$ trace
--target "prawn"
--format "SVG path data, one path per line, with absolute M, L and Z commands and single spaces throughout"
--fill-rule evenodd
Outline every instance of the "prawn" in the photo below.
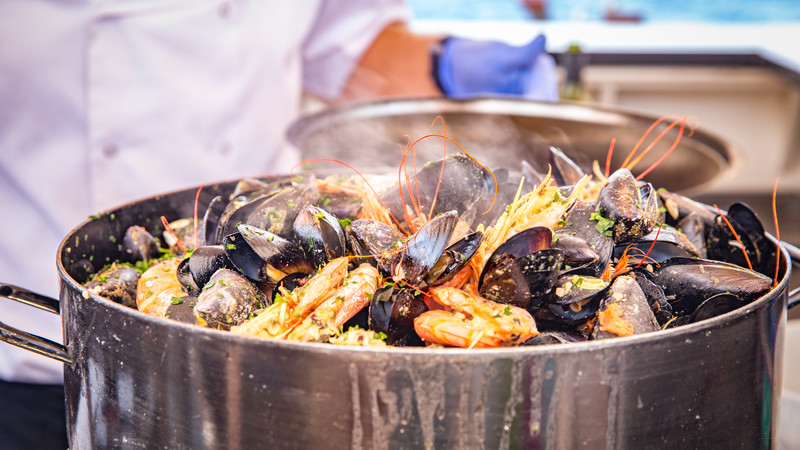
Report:
M 339 287 L 299 324 L 286 335 L 287 340 L 326 342 L 331 338 L 341 334 L 340 327 L 348 320 L 367 305 L 377 289 L 379 276 L 377 269 L 369 264 L 365 263 L 352 271 L 346 276 L 344 284 Z
M 238 326 L 232 327 L 231 331 L 238 334 L 251 335 L 265 337 L 278 337 L 284 334 L 303 321 L 309 313 L 327 299 L 330 293 L 341 284 L 346 274 L 349 261 L 348 257 L 340 257 L 329 262 L 303 286 L 291 292 L 282 289 L 281 294 L 274 303 L 252 319 Z
M 156 263 L 142 273 L 137 284 L 136 297 L 137 308 L 144 313 L 165 318 L 166 312 L 175 297 L 179 298 L 186 295 L 177 277 L 177 269 L 184 258 L 171 258 Z
M 427 311 L 414 320 L 414 329 L 422 339 L 429 343 L 468 348 L 482 348 L 518 345 L 539 334 L 534 320 L 528 311 L 518 307 L 500 304 L 481 297 L 476 292 L 447 287 L 435 287 L 428 290 L 432 301 L 447 308 Z

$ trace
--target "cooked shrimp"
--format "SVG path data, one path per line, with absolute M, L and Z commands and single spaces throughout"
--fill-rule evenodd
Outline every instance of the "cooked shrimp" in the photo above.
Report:
M 186 294 L 177 278 L 177 269 L 183 258 L 172 258 L 157 263 L 152 266 L 143 272 L 137 284 L 136 300 L 138 309 L 144 313 L 160 317 L 165 317 L 166 312 L 174 298 L 178 298 L 182 297 Z
M 286 339 L 291 340 L 326 342 L 330 338 L 340 334 L 340 327 L 349 319 L 369 303 L 377 288 L 379 275 L 377 269 L 369 264 L 364 263 L 346 276 L 343 285 L 339 287 L 298 325 L 287 334 Z
M 433 310 L 424 313 L 414 320 L 415 330 L 425 342 L 461 347 L 494 347 L 520 344 L 539 334 L 532 316 L 524 309 L 509 305 L 500 304 L 483 298 L 473 292 L 447 287 L 432 287 L 429 292 L 433 301 L 449 309 L 443 310 Z
M 282 289 L 282 295 L 270 306 L 254 318 L 239 326 L 234 327 L 230 330 L 235 333 L 266 337 L 277 337 L 283 334 L 304 320 L 310 311 L 314 309 L 329 297 L 330 293 L 340 285 L 346 274 L 349 260 L 346 256 L 332 260 L 328 263 L 303 286 L 291 292 Z

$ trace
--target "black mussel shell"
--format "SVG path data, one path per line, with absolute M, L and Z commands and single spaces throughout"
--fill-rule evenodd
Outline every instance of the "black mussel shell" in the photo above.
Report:
M 449 211 L 433 218 L 408 239 L 403 247 L 399 249 L 394 259 L 392 275 L 395 280 L 404 281 L 415 286 L 419 285 L 432 267 L 434 267 L 448 244 L 459 219 L 456 211 Z
M 482 213 L 489 208 L 495 193 L 493 178 L 489 172 L 467 156 L 460 154 L 452 154 L 441 160 L 426 164 L 413 176 L 410 188 L 404 185 L 402 196 L 399 188 L 395 187 L 384 194 L 382 199 L 396 217 L 403 217 L 404 203 L 410 204 L 412 198 L 418 198 L 421 210 L 429 212 L 435 197 L 435 205 L 432 216 L 452 210 L 456 210 L 462 219 L 467 211 L 478 210 Z M 477 226 L 477 222 L 489 224 L 503 209 L 496 207 L 492 213 L 474 215 L 475 221 L 467 224 L 471 227 Z
M 552 232 L 547 227 L 534 227 L 522 231 L 508 239 L 494 251 L 485 264 L 479 279 L 479 293 L 487 299 L 524 308 L 536 308 L 552 294 L 564 258 L 562 250 L 549 248 L 552 243 Z
M 123 246 L 126 256 L 126 260 L 130 262 L 143 261 L 147 261 L 160 257 L 159 245 L 155 238 L 144 228 L 137 225 L 133 225 L 127 229 L 123 239 Z
M 478 249 L 483 239 L 483 232 L 476 232 L 468 235 L 451 245 L 445 250 L 435 264 L 426 275 L 425 279 L 427 286 L 435 286 L 447 282 L 467 265 L 472 257 Z
M 693 247 L 699 251 L 699 257 L 704 258 L 708 258 L 706 244 L 706 222 L 696 213 L 692 212 L 679 221 L 676 226 L 693 246 Z
M 237 269 L 253 281 L 275 283 L 290 273 L 300 272 L 310 274 L 315 270 L 312 262 L 308 260 L 300 247 L 296 244 L 264 230 L 241 223 L 238 228 L 239 232 L 227 236 L 222 240 L 228 257 Z
M 713 223 L 716 213 L 713 208 L 709 206 L 684 196 L 670 192 L 664 189 L 659 189 L 657 192 L 662 204 L 666 210 L 665 218 L 667 224 L 675 227 L 679 227 L 678 223 L 690 214 L 695 214 L 697 220 L 709 227 Z
M 574 274 L 567 274 L 559 277 L 555 288 L 555 295 L 551 297 L 551 302 L 555 304 L 566 305 L 586 300 L 598 294 L 609 286 L 609 282 L 596 277 L 578 275 Z
M 429 309 L 422 300 L 422 295 L 413 289 L 386 285 L 378 289 L 373 296 L 369 308 L 369 328 L 377 332 L 382 332 L 387 335 L 387 344 L 397 346 L 423 346 L 424 342 L 417 334 L 414 328 L 414 319 Z
M 277 282 L 272 291 L 272 303 L 274 303 L 278 295 L 280 295 L 280 289 L 281 287 L 290 292 L 306 283 L 311 275 L 300 272 L 295 272 L 284 277 Z
M 616 245 L 614 249 L 614 259 L 619 260 L 627 251 L 628 265 L 635 266 L 641 262 L 645 255 L 647 255 L 645 263 L 660 263 L 674 257 L 702 257 L 701 252 L 688 240 L 684 234 L 672 227 L 665 226 L 661 228 L 656 228 L 646 235 L 633 241 L 624 241 Z
M 575 327 L 584 324 L 595 316 L 599 307 L 600 301 L 600 295 L 589 298 L 586 302 L 578 302 L 568 305 L 549 304 L 534 313 L 534 317 L 537 323 L 554 327 Z
M 549 149 L 549 162 L 553 170 L 553 175 L 559 186 L 571 186 L 576 184 L 585 176 L 585 172 L 571 159 L 561 150 L 551 146 Z
M 487 263 L 481 275 L 479 285 L 479 291 L 482 296 L 495 302 L 509 304 L 533 311 L 537 310 L 545 303 L 549 303 L 555 294 L 555 288 L 559 273 L 559 269 L 563 263 L 563 252 L 559 249 L 543 249 L 521 257 L 511 257 L 503 259 L 496 259 L 491 265 Z
M 202 288 L 206 285 L 217 270 L 224 268 L 235 270 L 236 268 L 230 260 L 227 255 L 226 249 L 221 245 L 212 245 L 197 248 L 192 252 L 191 256 L 183 260 L 177 269 L 177 276 L 179 281 L 189 294 L 197 295 Z
M 259 201 L 257 206 L 252 210 L 243 223 L 268 231 L 274 234 L 288 237 L 291 236 L 295 219 L 302 209 L 318 200 L 318 191 L 313 184 L 293 184 L 264 199 Z
M 750 207 L 743 203 L 734 203 L 729 207 L 726 216 L 739 236 L 739 239 L 746 250 L 754 270 L 774 279 L 778 251 L 777 246 L 767 238 L 763 225 L 757 215 Z M 749 267 L 739 244 L 735 239 L 730 230 L 718 216 L 715 225 L 709 228 L 708 242 L 708 254 L 710 259 L 716 259 L 740 265 L 744 267 Z
M 230 196 L 231 199 L 242 196 L 248 196 L 252 199 L 259 197 L 278 190 L 281 187 L 289 185 L 289 183 L 285 180 L 281 180 L 269 182 L 256 178 L 244 178 L 239 180 Z
M 652 311 L 659 325 L 663 326 L 670 321 L 674 317 L 673 310 L 664 293 L 663 289 L 648 279 L 643 273 L 637 271 L 633 271 L 629 273 L 637 282 L 645 295 Z
M 565 259 L 564 264 L 574 269 L 580 268 L 578 272 L 593 276 L 600 276 L 611 260 L 614 245 L 613 239 L 597 230 L 597 222 L 590 219 L 595 211 L 593 207 L 579 200 L 570 210 L 563 226 L 555 230 L 555 241 L 552 246 L 564 250 Z
M 348 194 L 332 193 L 321 193 L 317 204 L 336 217 L 342 219 L 357 220 L 362 207 L 361 199 Z
M 527 346 L 550 345 L 555 344 L 563 344 L 586 341 L 586 338 L 578 334 L 565 331 L 555 330 L 549 330 L 547 331 L 543 331 L 538 335 L 528 340 L 520 345 Z
M 769 291 L 772 285 L 772 280 L 763 275 L 736 265 L 719 261 L 685 258 L 674 258 L 666 261 L 656 268 L 652 277 L 652 281 L 663 289 L 665 294 L 670 302 L 676 315 L 685 315 L 690 314 L 706 299 L 712 296 L 723 293 L 729 293 L 741 298 L 744 303 L 748 303 Z
M 253 284 L 238 272 L 226 269 L 221 269 L 214 274 L 209 282 L 203 289 L 198 297 L 193 311 L 197 324 L 217 329 L 228 330 L 233 326 L 241 324 L 250 317 L 252 313 L 266 305 L 266 300 L 262 292 Z
M 344 229 L 348 246 L 353 254 L 368 258 L 360 260 L 367 261 L 388 275 L 392 273 L 391 264 L 395 254 L 402 245 L 405 235 L 391 226 L 382 222 L 369 219 L 359 219 L 354 221 Z
M 250 213 L 258 207 L 263 200 L 276 193 L 278 191 L 252 191 L 232 197 L 225 207 L 219 218 L 215 234 L 212 242 L 219 243 L 228 235 L 236 232 L 236 226 L 245 222 Z
M 698 321 L 712 318 L 732 311 L 746 304 L 736 295 L 725 293 L 712 296 L 701 303 L 694 311 L 691 315 L 691 322 L 698 322 Z
M 531 189 L 535 185 L 539 184 L 545 179 L 545 175 L 532 166 L 532 165 L 525 160 L 521 160 L 521 173 L 524 178 L 526 183 L 530 185 Z
M 197 297 L 192 295 L 187 295 L 177 299 L 173 299 L 173 302 L 168 307 L 165 313 L 165 317 L 184 323 L 195 324 L 196 320 L 194 314 L 194 307 L 197 301 Z
M 134 308 L 136 308 L 136 295 L 137 285 L 140 275 L 136 269 L 130 266 L 112 263 L 109 267 L 96 274 L 85 286 L 89 291 L 120 304 Z
M 217 232 L 219 224 L 225 210 L 226 204 L 225 200 L 220 196 L 215 196 L 210 202 L 205 212 L 202 220 L 198 226 L 198 246 L 215 245 L 220 243 L 217 239 Z
M 337 218 L 321 208 L 309 205 L 301 209 L 294 221 L 293 228 L 300 246 L 317 267 L 322 267 L 329 261 L 345 254 L 346 248 L 344 232 Z
M 645 295 L 637 282 L 631 276 L 619 276 L 614 281 L 611 286 L 602 297 L 598 313 L 598 321 L 592 332 L 592 339 L 603 339 L 621 337 L 606 327 L 601 314 L 609 308 L 616 307 L 621 315 L 619 319 L 632 326 L 631 334 L 640 334 L 658 331 L 660 327 L 652 311 Z
M 658 214 L 654 190 L 650 186 L 648 190 L 640 189 L 634 177 L 628 169 L 618 169 L 608 178 L 608 182 L 600 191 L 597 202 L 597 212 L 607 219 L 613 222 L 613 235 L 615 242 L 630 240 L 644 236 L 651 231 Z M 642 198 L 642 191 L 647 191 L 648 198 Z
M 739 239 L 737 240 L 732 232 L 721 216 L 717 216 L 713 225 L 708 228 L 707 242 L 707 253 L 709 259 L 728 262 L 743 267 L 748 267 L 748 259 L 755 269 L 758 266 L 760 258 L 758 247 L 749 234 L 736 221 L 728 219 L 735 232 Z M 742 247 L 747 253 L 748 257 L 747 259 L 742 251 Z

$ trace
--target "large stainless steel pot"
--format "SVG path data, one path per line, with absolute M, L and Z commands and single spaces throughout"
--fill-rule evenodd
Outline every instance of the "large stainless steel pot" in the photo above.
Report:
M 545 170 L 549 146 L 559 147 L 589 172 L 593 161 L 604 163 L 612 138 L 616 141 L 611 162 L 613 167 L 618 167 L 657 118 L 619 109 L 575 103 L 542 103 L 519 100 L 490 98 L 459 101 L 439 98 L 428 98 L 371 102 L 330 108 L 297 121 L 289 130 L 288 138 L 301 152 L 305 159 L 322 158 L 337 158 L 369 173 L 385 171 L 396 172 L 402 151 L 398 144 L 406 144 L 406 136 L 416 139 L 432 133 L 443 133 L 442 122 L 431 123 L 440 115 L 446 124 L 446 133 L 488 167 L 517 168 L 523 159 Z M 715 182 L 736 170 L 740 162 L 740 151 L 728 142 L 698 128 L 689 139 L 682 139 L 672 154 L 646 177 L 656 186 L 689 195 L 702 192 Z M 677 135 L 677 126 L 648 153 L 637 167 L 637 171 L 643 170 L 660 158 L 674 142 Z M 416 145 L 417 161 L 423 162 L 442 158 L 442 139 L 429 139 Z M 641 151 L 662 131 L 659 127 L 641 146 Z M 303 166 L 330 169 L 330 164 L 318 163 Z M 459 152 L 454 144 L 448 144 L 448 151 Z
M 764 448 L 775 446 L 787 301 L 796 306 L 800 293 L 787 294 L 790 274 L 789 253 L 782 249 L 783 276 L 776 290 L 739 310 L 700 323 L 647 335 L 570 345 L 482 350 L 399 348 L 379 350 L 256 339 L 152 317 L 88 293 L 80 284 L 98 265 L 122 255 L 116 243 L 129 225 L 190 216 L 196 190 L 189 189 L 128 204 L 81 224 L 62 241 L 57 263 L 62 283 L 58 302 L 10 285 L 0 285 L 0 294 L 62 315 L 65 345 L 61 346 L 0 323 L 0 339 L 64 362 L 68 431 L 72 449 L 122 447 L 186 449 L 211 448 L 666 448 Z M 230 191 L 230 183 L 204 187 L 204 199 Z

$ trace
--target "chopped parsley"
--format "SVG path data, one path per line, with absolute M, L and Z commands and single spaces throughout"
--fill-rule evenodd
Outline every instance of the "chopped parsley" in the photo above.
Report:
M 598 232 L 604 235 L 609 237 L 613 236 L 613 232 L 614 222 L 604 217 L 598 212 L 593 212 L 590 217 L 590 220 L 596 221 L 595 228 Z
M 179 305 L 183 303 L 183 300 L 179 297 L 173 296 L 171 299 L 171 304 L 174 305 Z
M 339 220 L 339 223 L 342 228 L 344 228 L 352 224 L 352 220 L 348 219 L 343 219 Z

